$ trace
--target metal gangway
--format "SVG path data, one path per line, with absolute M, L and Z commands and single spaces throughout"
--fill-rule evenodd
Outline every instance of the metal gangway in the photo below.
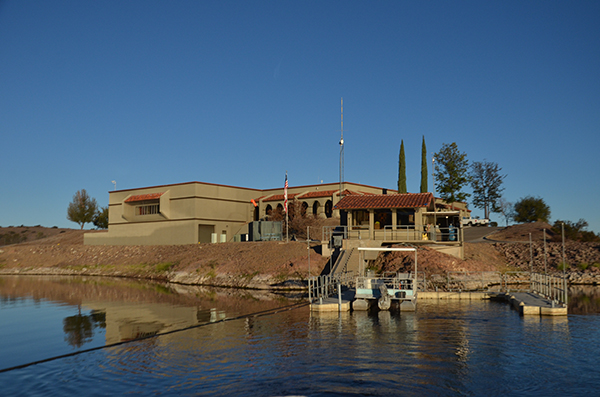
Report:
M 336 294 L 340 295 L 343 288 L 349 287 L 353 279 L 346 273 L 339 273 L 341 274 L 330 275 L 332 274 L 308 278 L 308 288 L 309 302 L 321 301 Z
M 507 272 L 487 271 L 474 272 L 468 271 L 450 271 L 443 275 L 435 274 L 428 277 L 425 283 L 427 291 L 465 292 L 472 291 L 509 294 L 527 292 L 560 304 L 566 305 L 568 301 L 568 283 L 566 278 L 546 274 L 524 271 L 511 271 Z
M 559 277 L 538 273 L 531 273 L 531 291 L 546 298 L 564 305 L 568 305 L 568 283 L 566 277 Z

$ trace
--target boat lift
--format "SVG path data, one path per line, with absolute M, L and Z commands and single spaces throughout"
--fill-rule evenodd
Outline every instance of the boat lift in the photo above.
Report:
M 356 289 L 355 300 L 353 303 L 353 310 L 367 310 L 377 302 L 377 304 L 380 310 L 389 310 L 391 306 L 392 302 L 397 302 L 401 311 L 412 311 L 416 310 L 417 288 L 417 253 L 416 248 L 381 248 L 359 247 L 359 274 L 356 278 Z M 364 256 L 367 251 L 403 251 L 414 252 L 415 258 L 414 273 L 386 273 L 379 275 L 375 275 L 366 269 Z

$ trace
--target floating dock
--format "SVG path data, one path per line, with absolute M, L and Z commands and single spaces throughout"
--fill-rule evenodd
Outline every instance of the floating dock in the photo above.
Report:
M 448 292 L 422 291 L 418 293 L 418 298 L 430 300 L 436 299 L 441 300 L 487 300 L 485 299 L 499 300 L 508 303 L 523 316 L 567 316 L 567 306 L 545 298 L 537 294 L 528 292 L 500 293 L 502 292 Z M 355 299 L 355 292 L 352 290 L 348 290 L 342 293 L 341 300 L 338 296 L 334 296 L 313 302 L 310 306 L 312 311 L 321 312 L 337 312 L 341 311 L 346 312 L 352 310 L 352 304 Z
M 345 312 L 350 311 L 352 307 L 351 305 L 354 300 L 355 292 L 354 290 L 347 290 L 342 293 L 341 298 L 336 295 L 326 298 L 321 299 L 317 299 L 310 304 L 311 311 L 322 312 Z
M 531 292 L 515 292 L 511 293 L 491 292 L 442 292 L 428 291 L 418 293 L 418 299 L 435 299 L 458 300 L 473 300 L 492 299 L 504 301 L 512 305 L 521 315 L 528 316 L 532 315 L 543 316 L 567 316 L 567 306 L 565 305 Z

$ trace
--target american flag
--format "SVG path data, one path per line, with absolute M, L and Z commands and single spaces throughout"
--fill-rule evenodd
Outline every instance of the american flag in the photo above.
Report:
M 288 199 L 288 195 L 287 191 L 288 187 L 288 183 L 287 172 L 286 172 L 284 188 L 284 210 L 287 214 L 288 208 L 288 203 L 287 205 Z

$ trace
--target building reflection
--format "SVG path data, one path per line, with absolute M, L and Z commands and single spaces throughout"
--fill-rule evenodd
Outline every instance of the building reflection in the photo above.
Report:
M 108 345 L 152 336 L 207 323 L 212 323 L 244 313 L 258 312 L 266 309 L 278 307 L 285 303 L 281 296 L 263 292 L 254 294 L 248 291 L 240 291 L 187 286 L 173 286 L 162 283 L 106 278 L 65 277 L 4 276 L 0 278 L 0 299 L 7 302 L 28 298 L 38 301 L 44 300 L 76 307 L 76 314 L 63 318 L 63 330 L 66 342 L 76 348 L 81 348 L 94 339 L 104 336 L 104 343 Z

